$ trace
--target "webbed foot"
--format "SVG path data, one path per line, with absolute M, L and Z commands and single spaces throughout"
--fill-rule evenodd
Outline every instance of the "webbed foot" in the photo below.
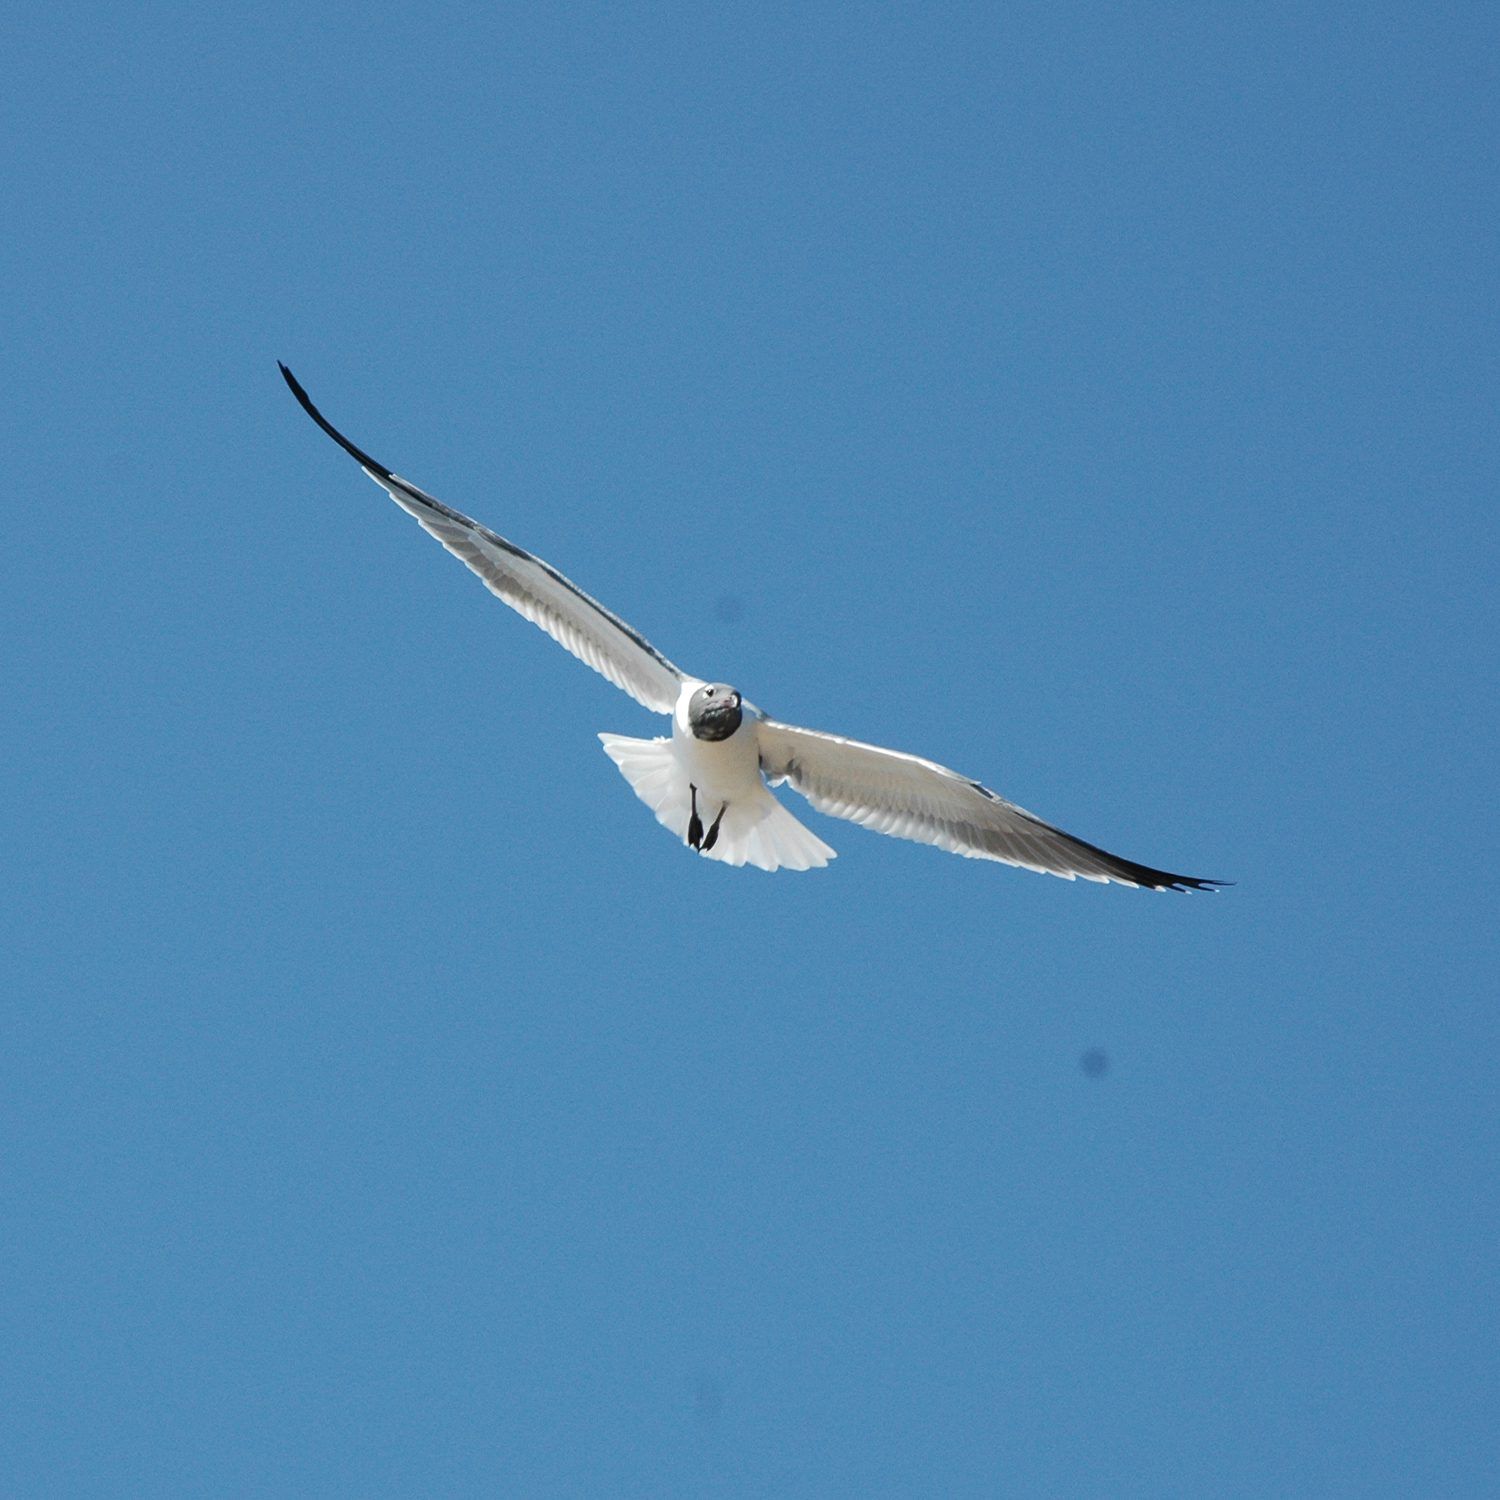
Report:
M 727 803 L 721 805 L 721 808 L 702 842 L 702 852 L 707 852 L 713 848 L 717 840 L 724 814 L 727 809 Z

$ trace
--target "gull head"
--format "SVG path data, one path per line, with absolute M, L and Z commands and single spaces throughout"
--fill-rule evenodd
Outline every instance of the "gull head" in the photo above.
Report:
M 743 717 L 741 696 L 739 692 L 723 684 L 707 683 L 697 689 L 691 696 L 688 706 L 688 718 L 689 726 L 695 738 L 706 741 L 722 741 L 732 736 L 740 727 Z

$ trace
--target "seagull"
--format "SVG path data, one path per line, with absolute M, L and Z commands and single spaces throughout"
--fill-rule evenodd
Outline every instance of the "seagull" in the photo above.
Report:
M 1053 826 L 973 780 L 928 759 L 772 719 L 727 683 L 690 676 L 664 657 L 642 635 L 547 563 L 411 484 L 355 446 L 325 418 L 284 363 L 280 372 L 303 409 L 404 511 L 479 577 L 490 591 L 650 711 L 671 717 L 671 735 L 646 740 L 601 732 L 602 747 L 659 822 L 699 855 L 731 866 L 802 870 L 824 867 L 836 853 L 783 806 L 770 789 L 788 783 L 820 812 L 971 858 L 986 859 L 1056 876 L 1158 890 L 1211 891 L 1223 882 L 1174 874 L 1118 857 Z

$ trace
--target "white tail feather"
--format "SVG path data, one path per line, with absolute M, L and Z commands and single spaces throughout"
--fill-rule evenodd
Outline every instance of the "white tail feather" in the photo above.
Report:
M 750 864 L 770 872 L 780 868 L 803 870 L 825 866 L 837 853 L 804 826 L 761 785 L 750 797 L 734 802 L 725 810 L 714 847 L 703 852 L 709 858 L 735 866 Z M 603 733 L 599 735 L 604 748 L 640 799 L 679 840 L 685 841 L 691 812 L 691 785 L 669 738 L 643 740 Z M 700 812 L 707 827 L 717 810 L 700 806 Z

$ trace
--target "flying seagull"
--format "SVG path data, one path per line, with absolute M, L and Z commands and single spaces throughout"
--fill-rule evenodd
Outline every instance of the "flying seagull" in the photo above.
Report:
M 773 720 L 728 684 L 687 675 L 618 617 L 545 562 L 406 481 L 359 449 L 325 419 L 284 363 L 280 372 L 305 411 L 405 511 L 480 578 L 493 593 L 649 710 L 672 717 L 672 734 L 648 740 L 600 733 L 603 748 L 659 822 L 701 855 L 734 866 L 802 870 L 825 866 L 836 853 L 794 817 L 768 789 L 787 782 L 821 812 L 968 857 L 988 859 L 1058 876 L 1161 890 L 1211 890 L 1221 882 L 1174 874 L 1120 858 L 1052 826 L 967 777 L 917 756 Z

